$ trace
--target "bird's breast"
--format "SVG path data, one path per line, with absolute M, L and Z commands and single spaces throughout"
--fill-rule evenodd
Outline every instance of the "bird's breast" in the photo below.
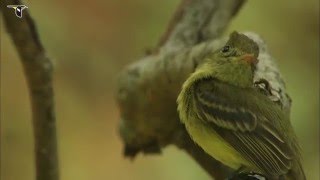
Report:
M 240 153 L 239 153 L 227 142 L 211 127 L 208 127 L 200 120 L 193 117 L 189 117 L 189 120 L 185 122 L 185 125 L 187 130 L 194 142 L 195 142 L 206 152 L 211 156 L 225 165 L 233 169 L 238 169 L 242 166 L 251 167 L 252 165 L 251 163 L 242 157 Z

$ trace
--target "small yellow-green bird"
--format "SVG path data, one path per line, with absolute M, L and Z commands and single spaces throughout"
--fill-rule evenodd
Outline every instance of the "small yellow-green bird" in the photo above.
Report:
M 202 149 L 214 158 L 230 168 L 243 172 L 255 172 L 260 173 L 270 179 L 287 179 L 304 180 L 305 176 L 301 164 L 301 160 L 300 149 L 294 132 L 290 122 L 289 115 L 284 112 L 279 105 L 273 102 L 263 93 L 253 86 L 253 77 L 256 65 L 258 61 L 259 47 L 255 42 L 246 36 L 237 32 L 233 32 L 225 46 L 218 51 L 210 53 L 204 61 L 184 83 L 181 91 L 177 99 L 179 115 L 193 141 L 199 145 Z

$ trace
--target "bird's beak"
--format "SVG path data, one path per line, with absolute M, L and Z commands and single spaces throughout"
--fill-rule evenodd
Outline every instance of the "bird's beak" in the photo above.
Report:
M 258 61 L 256 57 L 254 57 L 254 54 L 245 54 L 240 58 L 250 64 L 256 64 Z

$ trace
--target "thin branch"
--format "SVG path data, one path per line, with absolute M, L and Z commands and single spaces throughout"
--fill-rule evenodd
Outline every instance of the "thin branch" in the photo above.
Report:
M 171 21 L 164 36 L 165 38 L 160 39 L 160 51 L 165 53 L 178 51 L 182 49 L 190 47 L 204 41 L 211 40 L 219 38 L 233 17 L 238 11 L 242 5 L 246 0 L 203 0 L 199 1 L 195 0 L 182 0 L 181 4 L 178 8 Z
M 187 4 L 191 2 L 190 0 L 182 0 L 178 6 L 171 19 L 168 25 L 167 29 L 160 39 L 158 43 L 157 48 L 161 48 L 167 41 L 178 22 L 181 21 L 182 16 L 183 18 L 184 9 L 187 5 Z M 155 52 L 157 52 L 156 49 Z
M 24 69 L 24 73 L 26 77 L 31 99 L 33 124 L 35 143 L 36 169 L 36 180 L 59 180 L 57 150 L 56 127 L 55 118 L 52 79 L 52 72 L 53 68 L 50 60 L 46 55 L 45 51 L 41 43 L 33 20 L 27 10 L 23 10 L 23 16 L 21 19 L 16 17 L 13 10 L 6 8 L 6 5 L 17 5 L 22 3 L 16 0 L 12 1 L 1 1 L 1 10 L 6 28 L 16 48 L 21 60 Z

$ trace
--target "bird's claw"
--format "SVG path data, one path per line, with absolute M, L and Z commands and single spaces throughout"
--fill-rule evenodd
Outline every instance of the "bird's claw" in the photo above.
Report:
M 246 172 L 242 172 L 240 173 L 235 175 L 231 178 L 227 180 L 267 180 L 267 178 L 261 174 L 253 172 L 245 173 Z

